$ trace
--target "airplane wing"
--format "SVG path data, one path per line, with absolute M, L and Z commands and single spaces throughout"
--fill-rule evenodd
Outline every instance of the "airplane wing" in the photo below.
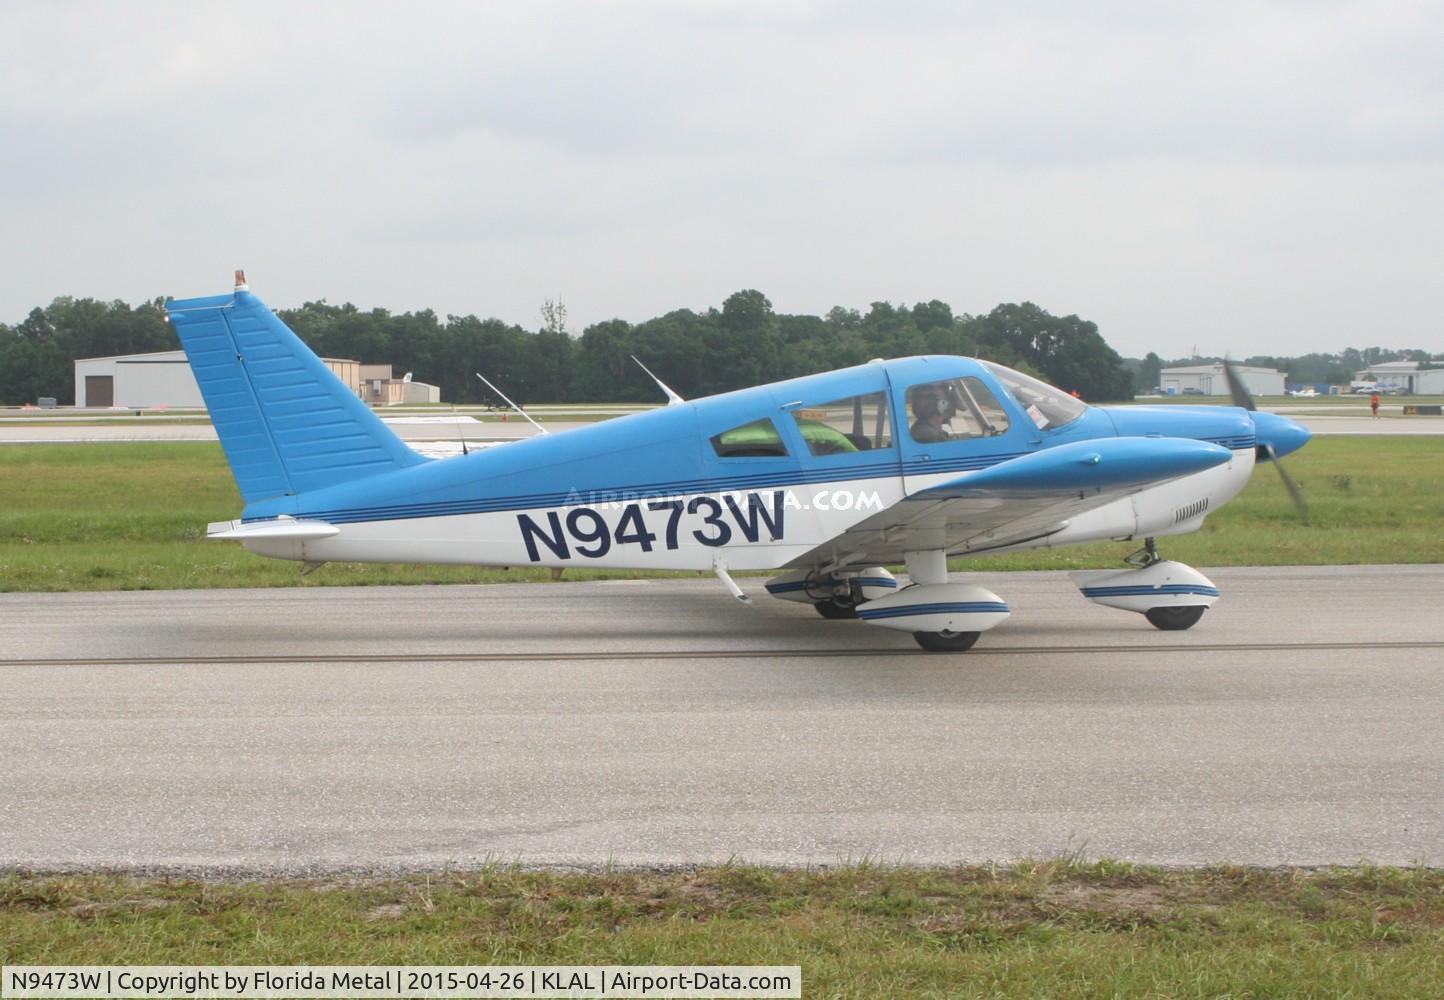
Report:
M 1069 519 L 1152 486 L 1228 462 L 1233 457 L 1229 449 L 1197 440 L 1164 438 L 1108 438 L 1076 442 L 1032 453 L 918 492 L 855 525 L 842 534 L 788 564 L 793 567 L 817 565 L 875 565 L 903 562 L 904 552 L 941 549 L 950 554 L 984 551 L 1052 534 L 1066 527 Z

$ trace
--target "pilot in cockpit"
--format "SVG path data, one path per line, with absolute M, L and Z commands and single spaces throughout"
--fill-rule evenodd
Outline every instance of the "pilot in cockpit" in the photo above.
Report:
M 943 384 L 933 383 L 915 387 L 909 391 L 909 403 L 915 418 L 910 428 L 911 437 L 917 442 L 928 443 L 952 440 L 953 436 L 945 425 L 956 411 L 945 393 Z

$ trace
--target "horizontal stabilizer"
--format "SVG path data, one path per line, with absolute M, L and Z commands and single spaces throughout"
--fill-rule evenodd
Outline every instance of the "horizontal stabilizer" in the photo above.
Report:
M 1038 451 L 914 494 L 919 499 L 986 497 L 1015 498 L 1056 496 L 1070 492 L 1117 491 L 1166 481 L 1202 471 L 1228 462 L 1233 454 L 1225 447 L 1190 439 L 1129 437 L 1092 439 Z
M 214 540 L 271 540 L 302 541 L 317 540 L 337 535 L 341 530 L 336 526 L 320 520 L 300 520 L 283 516 L 274 520 L 246 522 L 236 520 L 210 523 L 207 529 L 207 538 Z

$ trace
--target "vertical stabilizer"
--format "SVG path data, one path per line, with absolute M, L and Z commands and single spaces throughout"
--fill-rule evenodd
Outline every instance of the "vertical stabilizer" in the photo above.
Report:
M 415 465 L 427 461 L 408 448 L 266 305 L 249 292 L 242 272 L 237 272 L 236 290 L 230 295 L 172 301 L 167 307 L 170 320 L 177 331 L 244 500 L 249 504 L 274 497 L 297 494 Z

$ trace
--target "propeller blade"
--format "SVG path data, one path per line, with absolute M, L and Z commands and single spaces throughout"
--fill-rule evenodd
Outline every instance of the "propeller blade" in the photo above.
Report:
M 1268 452 L 1271 462 L 1278 471 L 1300 517 L 1304 521 L 1308 521 L 1308 512 L 1307 505 L 1300 488 L 1283 466 L 1272 445 L 1265 445 L 1264 449 Z
M 1255 411 L 1256 407 L 1251 396 L 1245 387 L 1234 363 L 1229 359 L 1225 358 L 1223 363 L 1226 380 L 1233 403 L 1249 411 Z
M 1273 444 L 1261 441 L 1260 446 L 1267 454 L 1270 461 L 1278 471 L 1301 520 L 1308 521 L 1308 511 L 1306 502 L 1299 486 L 1284 468 Z M 1223 363 L 1226 380 L 1233 403 L 1251 412 L 1257 412 L 1257 408 L 1251 395 L 1246 388 L 1235 364 L 1229 359 L 1225 358 Z

